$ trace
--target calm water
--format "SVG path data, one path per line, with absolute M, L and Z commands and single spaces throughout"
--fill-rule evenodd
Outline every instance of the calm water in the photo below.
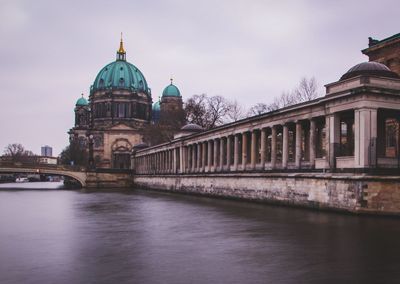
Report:
M 54 190 L 23 190 L 2 188 L 0 192 L 0 283 L 340 283 L 400 283 L 400 219 L 388 219 L 351 216 L 231 201 L 136 190 L 128 192 L 95 192 Z

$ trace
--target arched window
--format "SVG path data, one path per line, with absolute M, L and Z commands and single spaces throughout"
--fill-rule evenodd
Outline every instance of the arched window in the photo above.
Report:
M 125 113 L 126 105 L 125 103 L 119 103 L 118 106 L 118 117 L 122 117 L 121 118 L 125 117 Z
M 101 78 L 99 82 L 99 87 L 104 87 L 104 79 Z
M 120 78 L 119 81 L 119 87 L 124 87 L 124 78 Z

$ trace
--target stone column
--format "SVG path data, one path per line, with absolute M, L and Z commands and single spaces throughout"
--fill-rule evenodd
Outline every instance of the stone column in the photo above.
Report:
M 355 146 L 354 153 L 354 166 L 357 168 L 372 168 L 376 167 L 377 163 L 377 149 L 376 145 L 377 141 L 377 109 L 368 108 L 355 109 L 355 122 L 354 145 Z
M 243 134 L 242 132 L 242 170 L 246 170 L 247 158 L 247 135 L 245 131 Z
M 180 160 L 179 164 L 180 164 L 179 172 L 182 173 L 184 172 L 184 164 L 183 159 L 184 161 L 184 155 L 183 146 L 180 146 L 179 149 L 180 155 L 179 155 Z
M 191 171 L 192 173 L 195 172 L 197 160 L 196 162 L 196 144 L 193 144 L 192 147 L 192 158 Z
M 218 165 L 218 140 L 216 139 L 214 139 L 213 148 L 214 146 L 213 161 L 213 166 L 212 170 L 214 173 L 217 169 Z
M 288 145 L 289 131 L 288 126 L 289 125 L 285 124 L 283 126 L 283 137 L 282 154 L 282 167 L 283 169 L 287 169 L 288 159 Z
M 256 166 L 257 161 L 257 135 L 256 130 L 253 130 L 251 133 L 251 166 L 251 170 L 254 170 Z
M 164 173 L 165 171 L 165 165 L 166 167 L 165 158 L 165 151 L 161 151 L 160 153 L 161 159 L 161 173 Z
M 239 139 L 238 134 L 235 134 L 234 137 L 234 169 L 232 170 L 236 171 L 238 170 L 239 158 Z
M 158 152 L 154 153 L 154 165 L 152 171 L 154 171 L 154 174 L 158 173 L 159 168 L 159 164 L 158 153 L 156 153 Z
M 224 167 L 224 163 L 225 149 L 225 141 L 223 137 L 221 137 L 220 140 L 220 148 L 219 152 L 220 156 L 219 163 L 219 171 L 223 171 Z
M 261 129 L 261 135 L 260 144 L 261 142 L 260 149 L 260 156 L 261 168 L 263 171 L 265 167 L 266 155 L 266 147 L 267 135 L 265 127 L 264 129 Z
M 271 168 L 274 169 L 276 168 L 277 152 L 277 126 L 272 126 L 271 131 Z
M 173 154 L 174 154 L 173 150 L 170 149 L 169 152 L 169 173 L 172 173 L 173 171 Z
M 188 145 L 186 149 L 187 149 L 186 160 L 187 158 L 186 167 L 186 172 L 189 173 L 191 169 L 191 156 L 192 158 L 191 153 L 192 153 L 191 150 L 191 145 Z
M 172 165 L 173 163 L 172 168 L 173 166 L 172 173 L 176 174 L 177 172 L 177 148 L 174 148 L 173 151 L 173 160 Z
M 310 159 L 309 157 L 311 168 L 314 169 L 315 167 L 316 149 L 316 121 L 313 119 L 311 119 L 310 122 L 310 142 L 309 147 Z
M 327 157 L 329 165 L 329 168 L 332 170 L 336 168 L 336 156 L 338 155 L 340 139 L 340 116 L 336 113 L 326 116 L 327 127 L 326 131 L 327 135 L 327 140 L 329 141 L 329 145 L 327 153 Z
M 164 155 L 164 151 L 161 151 L 160 154 L 160 173 L 164 173 L 165 162 L 164 159 L 165 161 L 164 157 L 165 159 Z
M 189 146 L 185 146 L 185 173 L 189 173 L 189 172 L 190 167 L 189 169 L 190 162 L 189 164 L 190 157 Z
M 165 158 L 165 151 L 161 151 L 160 153 L 161 159 L 161 173 L 164 173 L 165 171 L 165 165 L 166 167 Z
M 163 168 L 162 169 L 162 173 L 165 173 L 166 172 L 167 164 L 167 152 L 165 151 L 163 151 L 161 152 L 162 156 L 162 164 Z
M 207 157 L 206 156 L 206 149 L 207 145 L 205 144 L 208 142 L 203 142 L 201 143 L 202 147 L 202 167 L 201 172 L 205 172 L 205 166 Z
M 212 157 L 212 152 L 211 147 L 212 149 L 211 141 L 210 139 L 207 143 L 208 155 L 208 165 L 207 163 L 208 168 L 207 172 L 211 172 Z
M 302 125 L 300 121 L 297 121 L 296 124 L 296 133 L 295 155 L 295 165 L 297 169 L 299 169 L 301 168 L 302 146 L 301 148 L 302 137 Z
M 227 171 L 230 171 L 231 159 L 231 150 L 232 152 L 231 147 L 232 147 L 231 138 L 230 136 L 227 136 L 227 149 L 226 153 L 227 157 Z
M 161 152 L 159 152 L 157 153 L 158 157 L 158 169 L 157 173 L 160 174 L 162 170 L 162 157 Z
M 169 152 L 169 159 L 168 172 L 171 173 L 172 173 L 173 167 L 173 150 L 168 150 Z
M 196 172 L 200 172 L 201 170 L 201 165 L 202 155 L 201 153 L 202 147 L 201 143 L 198 143 L 197 146 L 197 161 Z
M 162 153 L 163 161 L 163 173 L 166 173 L 167 171 L 167 151 L 163 151 Z

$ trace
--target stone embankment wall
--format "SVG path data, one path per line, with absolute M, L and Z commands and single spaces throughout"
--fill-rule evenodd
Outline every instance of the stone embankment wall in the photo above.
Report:
M 196 194 L 211 196 L 249 200 L 297 206 L 344 211 L 355 213 L 365 213 L 391 215 L 400 215 L 400 177 L 389 177 L 358 175 L 344 175 L 320 173 L 306 174 L 218 174 L 196 175 L 134 175 L 134 182 L 135 187 L 176 192 Z
M 128 188 L 132 187 L 132 176 L 131 174 L 123 173 L 112 173 L 92 172 L 88 172 L 87 175 L 86 183 L 85 187 L 88 188 Z

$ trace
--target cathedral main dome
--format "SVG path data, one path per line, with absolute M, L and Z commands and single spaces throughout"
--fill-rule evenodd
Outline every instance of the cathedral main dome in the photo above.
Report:
M 110 63 L 101 69 L 97 76 L 91 88 L 91 92 L 94 92 L 98 90 L 104 90 L 125 89 L 138 92 L 143 92 L 149 95 L 150 93 L 146 80 L 143 74 L 137 67 L 130 63 L 126 61 L 126 54 L 121 41 L 120 48 L 117 53 L 117 57 L 116 61 Z

